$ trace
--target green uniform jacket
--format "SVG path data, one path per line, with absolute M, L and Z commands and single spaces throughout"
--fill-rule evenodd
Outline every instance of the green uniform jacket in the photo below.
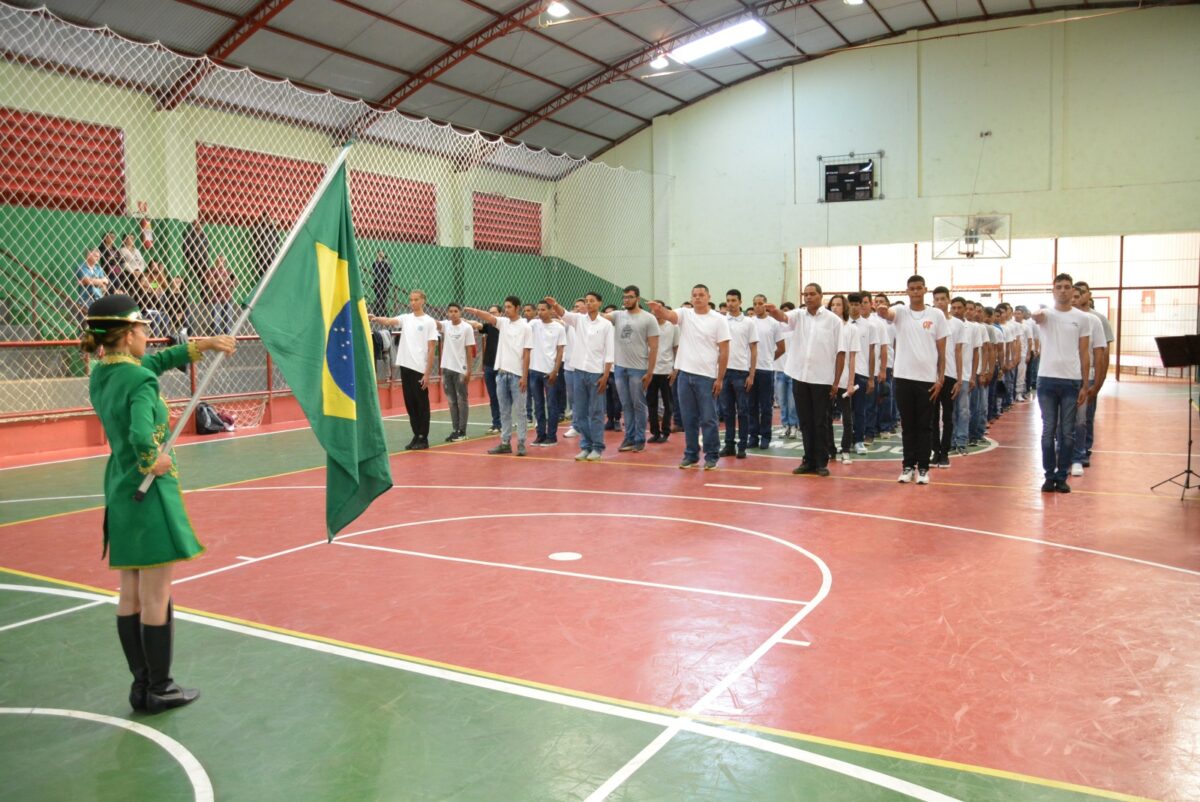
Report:
M 201 354 L 193 344 L 164 348 L 139 360 L 125 353 L 103 357 L 90 376 L 89 395 L 113 450 L 105 470 L 105 540 L 112 569 L 150 568 L 196 557 L 205 550 L 198 542 L 185 509 L 176 467 L 156 478 L 141 503 L 132 499 L 145 475 L 150 474 L 161 446 L 169 435 L 169 411 L 159 391 L 158 376 L 167 370 L 200 360 Z

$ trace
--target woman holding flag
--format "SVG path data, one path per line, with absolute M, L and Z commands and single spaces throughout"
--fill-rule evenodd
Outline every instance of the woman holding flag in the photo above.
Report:
M 161 450 L 168 433 L 169 411 L 159 391 L 158 375 L 202 358 L 203 352 L 213 350 L 232 353 L 237 345 L 230 335 L 199 339 L 146 354 L 148 320 L 129 295 L 108 295 L 90 304 L 81 343 L 83 351 L 101 356 L 90 375 L 89 396 L 113 450 L 105 470 L 104 546 L 112 568 L 120 571 L 121 583 L 117 615 L 118 637 L 133 677 L 129 700 L 133 709 L 155 713 L 192 702 L 200 691 L 180 687 L 172 680 L 170 671 L 173 648 L 173 617 L 170 597 L 173 563 L 198 557 L 204 550 L 197 540 L 185 510 L 173 453 Z M 133 497 L 144 478 L 152 473 L 156 478 L 140 502 Z

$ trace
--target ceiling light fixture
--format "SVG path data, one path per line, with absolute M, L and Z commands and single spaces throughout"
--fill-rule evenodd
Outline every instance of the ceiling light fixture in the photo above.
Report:
M 766 33 L 766 27 L 756 19 L 751 19 L 720 30 L 682 46 L 670 52 L 670 57 L 677 62 L 687 64 L 719 51 L 736 45 Z
M 546 11 L 552 17 L 561 19 L 571 13 L 569 8 L 564 4 L 556 0 L 547 6 Z
M 663 70 L 669 66 L 669 62 L 666 56 L 662 54 L 658 54 L 653 60 L 649 62 L 649 66 L 655 70 Z

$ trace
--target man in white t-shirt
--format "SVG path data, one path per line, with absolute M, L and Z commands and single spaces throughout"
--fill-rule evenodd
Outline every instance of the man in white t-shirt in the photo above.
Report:
M 851 400 L 853 426 L 843 420 L 843 426 L 850 429 L 856 454 L 863 455 L 867 453 L 865 445 L 869 416 L 873 417 L 874 413 L 877 368 L 876 361 L 881 348 L 883 332 L 882 328 L 877 328 L 878 318 L 873 319 L 870 313 L 872 307 L 869 294 L 851 293 L 846 297 L 852 324 L 858 331 L 858 347 L 856 356 L 854 381 L 856 388 Z
M 895 349 L 897 338 L 895 326 L 883 312 L 892 306 L 887 295 L 881 293 L 874 295 L 876 317 L 883 325 L 883 336 L 884 346 L 880 351 L 880 360 L 886 364 L 884 380 L 877 379 L 877 425 L 875 430 L 882 439 L 892 438 L 898 421 L 898 408 L 895 391 L 894 368 L 896 357 Z
M 1076 281 L 1074 287 L 1073 306 L 1088 315 L 1092 320 L 1091 344 L 1092 354 L 1088 376 L 1091 382 L 1087 407 L 1078 412 L 1076 426 L 1076 437 L 1071 472 L 1073 476 L 1082 476 L 1085 468 L 1090 466 L 1091 451 L 1094 441 L 1094 420 L 1098 394 L 1106 379 L 1109 366 L 1109 347 L 1114 338 L 1108 319 L 1093 309 L 1090 287 L 1086 281 Z
M 765 312 L 767 300 L 765 295 L 759 294 L 753 297 L 753 322 L 757 328 L 758 344 L 754 380 L 749 399 L 748 448 L 768 449 L 773 429 L 773 402 L 775 386 L 775 359 L 783 353 L 783 334 L 781 324 Z
M 725 446 L 720 455 L 744 459 L 749 438 L 749 401 L 757 373 L 758 351 L 758 328 L 753 318 L 743 314 L 741 306 L 742 298 L 740 290 L 732 289 L 726 292 L 726 312 L 730 333 L 727 367 L 721 398 L 725 422 Z
M 442 339 L 441 354 L 441 377 L 451 416 L 452 430 L 446 441 L 456 442 L 465 438 L 469 414 L 468 390 L 471 374 L 471 369 L 476 353 L 476 342 L 474 328 L 461 319 L 461 306 L 457 303 L 450 303 L 447 307 L 447 319 L 441 322 Z
M 1015 400 L 1019 403 L 1027 400 L 1026 390 L 1028 361 L 1032 350 L 1030 326 L 1031 322 L 1028 318 L 1028 308 L 1022 305 L 1014 307 L 1014 321 L 1017 326 L 1019 349 L 1019 356 L 1016 371 L 1016 377 Z
M 1070 275 L 1063 273 L 1056 276 L 1053 287 L 1055 306 L 1049 309 L 1043 308 L 1033 313 L 1033 319 L 1040 326 L 1043 359 L 1038 382 L 1038 401 L 1042 417 L 1041 447 L 1045 480 L 1041 488 L 1043 492 L 1070 493 L 1070 488 L 1066 480 L 1074 446 L 1077 411 L 1087 404 L 1089 389 L 1085 382 L 1092 323 L 1088 315 L 1071 306 L 1075 290 Z
M 566 327 L 555 319 L 549 305 L 543 300 L 536 305 L 536 318 L 530 323 L 533 341 L 530 359 L 529 382 L 529 392 L 532 396 L 536 423 L 536 436 L 532 445 L 549 447 L 557 444 L 557 435 L 560 409 L 557 389 L 563 361 L 566 341 Z
M 403 398 L 413 436 L 412 440 L 405 446 L 406 450 L 421 450 L 429 447 L 430 405 L 428 391 L 428 382 L 432 372 L 439 329 L 438 321 L 425 313 L 426 295 L 421 289 L 411 290 L 409 297 L 411 313 L 401 314 L 393 318 L 369 316 L 371 322 L 390 326 L 394 334 L 399 336 L 395 361 L 400 367 Z
M 829 429 L 827 419 L 831 412 L 831 401 L 837 394 L 835 378 L 841 375 L 846 359 L 846 353 L 841 351 L 843 319 L 822 305 L 822 290 L 819 284 L 809 283 L 803 289 L 803 306 L 786 314 L 769 304 L 766 311 L 782 324 L 788 337 L 785 357 L 785 370 L 792 380 L 804 451 L 803 461 L 792 473 L 827 476 L 831 444 L 825 441 Z
M 959 379 L 960 384 L 954 407 L 954 424 L 951 446 L 959 456 L 966 455 L 970 436 L 971 410 L 971 398 L 977 384 L 978 356 L 978 342 L 975 326 L 967 320 L 966 311 L 968 302 L 959 295 L 950 301 L 951 326 L 961 325 L 961 375 Z M 953 327 L 947 341 L 952 342 L 954 331 Z
M 907 279 L 908 306 L 890 307 L 880 311 L 881 317 L 894 323 L 896 332 L 895 395 L 901 418 L 903 453 L 903 469 L 898 481 L 928 484 L 931 451 L 932 417 L 935 403 L 942 391 L 946 364 L 945 350 L 948 327 L 943 311 L 925 306 L 926 283 L 922 276 L 914 274 Z
M 511 440 L 515 431 L 518 445 L 515 456 L 525 456 L 528 426 L 526 416 L 526 396 L 533 339 L 529 322 L 521 316 L 521 301 L 515 296 L 507 296 L 504 302 L 502 316 L 496 316 L 478 308 L 466 307 L 465 311 L 476 316 L 499 331 L 495 362 L 497 397 L 500 409 L 501 427 L 499 444 L 487 452 L 492 455 L 513 454 Z
M 676 387 L 685 436 L 685 449 L 679 468 L 688 469 L 698 466 L 701 446 L 700 436 L 703 432 L 704 470 L 712 470 L 717 467 L 720 445 L 716 411 L 716 402 L 724 382 L 728 359 L 730 334 L 727 318 L 711 306 L 710 292 L 704 284 L 696 284 L 691 291 L 691 308 L 669 309 L 659 303 L 650 303 L 650 310 L 661 324 L 666 321 L 679 326 L 679 343 L 676 355 Z
M 931 439 L 932 451 L 931 466 L 946 469 L 950 468 L 949 453 L 957 432 L 958 398 L 967 399 L 966 380 L 969 374 L 969 352 L 967 327 L 960 318 L 951 315 L 950 289 L 939 285 L 933 292 L 934 306 L 945 315 L 947 323 L 947 337 L 945 347 L 945 373 L 942 390 L 936 402 L 932 420 Z
M 976 368 L 970 402 L 970 426 L 968 447 L 975 446 L 984 441 L 986 432 L 987 410 L 987 384 L 989 380 L 988 361 L 991 356 L 991 345 L 983 318 L 983 305 L 976 302 L 968 302 L 968 311 L 967 316 L 972 326 Z
M 563 380 L 560 384 L 560 393 L 561 409 L 566 410 L 572 417 L 572 424 L 564 434 L 564 437 L 573 438 L 578 436 L 578 432 L 574 426 L 574 403 L 573 399 L 574 389 L 574 370 L 572 361 L 575 333 L 573 327 L 564 325 L 567 337 L 563 360 Z M 586 313 L 586 304 L 583 298 L 576 298 L 572 306 L 572 311 L 582 314 Z
M 646 394 L 652 380 L 659 347 L 659 325 L 654 316 L 640 308 L 640 290 L 635 284 L 623 288 L 622 302 L 623 308 L 606 315 L 614 327 L 615 365 L 613 376 L 624 417 L 624 439 L 617 450 L 639 452 L 644 451 L 648 416 Z
M 667 321 L 658 322 L 660 332 L 658 352 L 651 381 L 646 393 L 646 402 L 648 410 L 648 420 L 651 436 L 648 442 L 656 444 L 667 442 L 672 428 L 673 406 L 673 393 L 670 381 L 673 372 L 678 342 L 678 326 Z M 657 303 L 669 309 L 662 301 L 658 299 Z
M 552 297 L 546 296 L 545 301 L 575 335 L 573 344 L 571 361 L 574 373 L 573 402 L 574 409 L 573 428 L 580 434 L 580 449 L 575 461 L 600 461 L 605 446 L 604 435 L 605 395 L 614 362 L 614 327 L 600 312 L 602 301 L 598 293 L 590 292 L 585 295 L 586 313 L 568 312 Z

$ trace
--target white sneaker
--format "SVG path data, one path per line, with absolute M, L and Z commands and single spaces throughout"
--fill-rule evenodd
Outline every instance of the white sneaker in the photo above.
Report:
M 851 456 L 849 452 L 841 452 L 841 462 L 844 464 L 851 464 L 852 460 Z
M 900 483 L 912 482 L 915 478 L 915 470 L 912 468 L 905 468 L 902 472 L 897 481 Z
M 868 453 L 865 446 L 864 442 L 859 442 L 855 444 L 855 453 L 859 455 L 865 455 Z
M 578 432 L 577 432 L 572 425 L 564 434 L 564 437 L 572 438 L 578 436 Z
M 600 461 L 602 457 L 601 451 L 593 450 L 587 455 L 586 460 L 591 462 Z
M 584 461 L 588 459 L 589 453 L 587 450 L 582 450 L 574 457 L 575 461 Z
M 916 480 L 916 484 L 929 484 L 930 480 L 928 471 L 919 471 Z
M 1084 475 L 1084 469 L 1081 463 L 1077 462 L 1072 464 L 1070 472 L 1072 477 L 1080 477 Z

